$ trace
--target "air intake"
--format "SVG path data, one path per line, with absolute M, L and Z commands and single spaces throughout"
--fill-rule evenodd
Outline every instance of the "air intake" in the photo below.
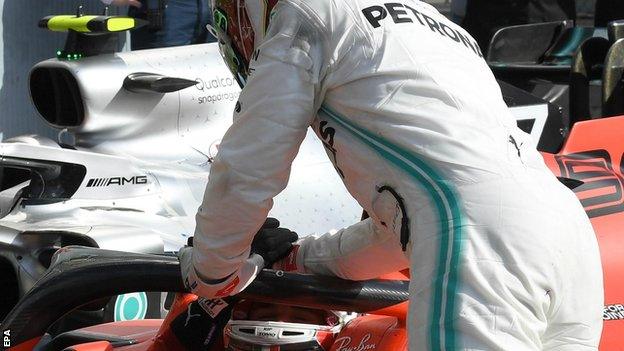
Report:
M 33 102 L 37 110 L 46 121 L 54 126 L 59 128 L 76 127 L 81 125 L 84 119 L 84 109 L 83 100 L 76 79 L 70 71 L 64 68 L 58 67 L 38 67 L 33 69 L 30 75 L 30 91 Z

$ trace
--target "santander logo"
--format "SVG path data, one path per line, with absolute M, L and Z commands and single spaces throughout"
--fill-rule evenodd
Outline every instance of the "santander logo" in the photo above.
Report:
M 352 338 L 349 336 L 342 337 L 337 339 L 335 343 L 337 346 L 336 351 L 359 351 L 374 350 L 376 347 L 376 345 L 368 342 L 371 338 L 371 334 L 369 333 L 363 337 L 357 345 L 351 346 Z

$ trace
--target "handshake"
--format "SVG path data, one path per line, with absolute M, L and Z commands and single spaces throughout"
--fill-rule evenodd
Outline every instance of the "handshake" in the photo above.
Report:
M 209 298 L 215 298 L 233 295 L 241 291 L 251 283 L 262 268 L 275 268 L 285 270 L 296 270 L 296 264 L 297 246 L 293 245 L 298 239 L 298 235 L 289 229 L 280 227 L 280 222 L 274 218 L 267 218 L 264 224 L 256 234 L 252 242 L 250 256 L 237 271 L 224 278 L 215 280 L 209 279 L 199 276 L 193 265 L 192 256 L 193 250 L 191 237 L 188 246 L 181 249 L 178 255 L 184 284 L 188 290 L 199 296 Z

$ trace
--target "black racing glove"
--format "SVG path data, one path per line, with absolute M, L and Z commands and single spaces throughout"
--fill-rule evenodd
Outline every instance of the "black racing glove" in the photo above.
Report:
M 288 255 L 292 247 L 292 243 L 298 240 L 298 234 L 286 228 L 281 228 L 278 220 L 274 218 L 267 218 L 263 226 L 254 237 L 251 247 L 251 252 L 262 256 L 265 262 L 265 267 L 270 267 L 277 261 Z

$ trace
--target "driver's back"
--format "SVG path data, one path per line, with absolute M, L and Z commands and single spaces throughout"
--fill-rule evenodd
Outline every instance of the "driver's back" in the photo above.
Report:
M 315 100 L 318 113 L 312 125 L 348 189 L 372 218 L 337 233 L 303 241 L 298 254 L 308 273 L 333 274 L 349 279 L 365 279 L 384 269 L 401 269 L 408 259 L 411 270 L 408 338 L 412 350 L 505 349 L 515 350 L 580 349 L 594 350 L 600 337 L 603 294 L 601 265 L 596 239 L 587 216 L 574 194 L 562 185 L 547 168 L 529 136 L 518 128 L 504 101 L 499 87 L 473 38 L 426 3 L 415 0 L 388 3 L 375 0 L 281 0 L 282 9 L 289 7 L 299 16 L 297 23 L 277 6 L 269 31 L 296 27 L 291 46 L 306 50 L 305 56 L 294 50 L 278 57 L 292 59 L 315 84 Z
M 518 148 L 530 146 L 531 140 L 516 127 L 516 122 L 504 102 L 499 87 L 476 42 L 467 32 L 444 17 L 432 6 L 416 0 L 389 3 L 373 0 L 333 0 L 328 8 L 325 1 L 291 1 L 312 15 L 330 38 L 323 44 L 325 48 L 324 66 L 321 70 L 321 99 L 325 108 L 367 130 L 383 135 L 396 145 L 411 150 L 440 168 L 442 178 L 455 182 L 474 181 L 474 177 L 488 177 L 493 173 L 500 174 L 508 165 L 510 152 L 518 153 Z M 525 162 L 544 168 L 534 147 L 528 147 L 522 156 Z M 468 168 L 476 171 L 479 175 L 466 174 Z

